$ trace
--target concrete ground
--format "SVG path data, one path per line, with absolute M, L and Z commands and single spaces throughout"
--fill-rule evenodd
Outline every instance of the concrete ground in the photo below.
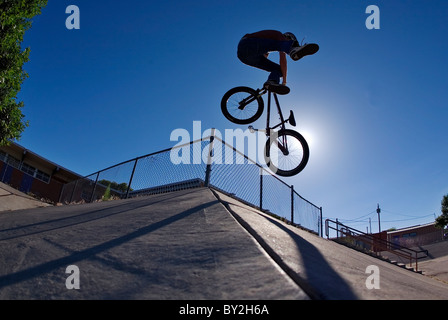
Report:
M 229 209 L 252 233 L 264 245 L 274 258 L 291 276 L 298 283 L 314 298 L 321 299 L 346 299 L 413 300 L 448 299 L 448 284 L 436 280 L 430 277 L 404 269 L 390 263 L 348 248 L 300 229 L 287 225 L 237 201 L 223 195 L 218 195 Z M 366 284 L 371 273 L 366 273 L 369 266 L 377 266 L 379 273 L 379 289 L 369 289 Z M 438 265 L 446 270 L 448 266 Z
M 448 285 L 431 277 L 415 273 L 342 246 L 300 229 L 288 225 L 207 187 L 139 198 L 70 206 L 46 207 L 0 213 L 0 299 L 161 299 L 192 300 L 251 299 L 255 300 L 362 299 L 448 299 Z M 369 266 L 376 266 L 379 289 L 368 289 L 365 283 L 371 283 L 371 274 L 366 272 Z M 79 269 L 79 289 L 68 289 L 76 283 L 71 265 Z
M 253 239 L 235 220 L 209 189 L 193 189 L 184 191 L 147 197 L 89 204 L 16 211 L 0 214 L 0 299 L 207 299 L 308 299 L 307 295 L 270 258 Z M 79 270 L 80 289 L 67 289 L 66 282 L 72 273 L 66 273 L 66 268 L 75 265 Z
M 448 241 L 444 241 L 436 243 L 429 245 L 425 245 L 414 249 L 423 249 L 428 250 L 429 254 L 428 257 L 419 262 L 419 268 L 423 270 L 425 275 L 448 284 Z
M 50 206 L 49 204 L 42 202 L 11 187 L 1 182 L 0 183 L 0 213 L 6 211 L 10 211 L 23 209 L 27 209 L 39 207 L 46 207 Z

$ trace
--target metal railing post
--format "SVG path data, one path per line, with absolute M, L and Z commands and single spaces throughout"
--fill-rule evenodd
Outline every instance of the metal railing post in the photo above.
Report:
M 337 217 L 336 220 L 336 237 L 339 238 L 339 223 Z
M 291 185 L 291 223 L 294 224 L 294 187 L 295 186 Z
M 260 199 L 260 204 L 259 202 L 260 211 L 264 210 L 263 209 L 263 170 L 260 166 L 260 193 L 259 191 Z
M 205 187 L 209 187 L 210 182 L 211 166 L 212 157 L 214 140 L 215 136 L 215 128 L 212 128 L 210 138 L 209 151 L 207 160 L 207 164 L 205 176 Z
M 419 253 L 415 252 L 415 269 L 417 273 L 418 271 L 418 254 Z
M 128 198 L 131 187 L 131 185 L 135 171 L 138 160 L 138 158 L 136 158 L 135 161 L 131 175 L 128 186 L 126 194 L 126 199 Z
M 94 195 L 98 180 L 100 172 L 98 172 L 97 175 L 94 187 L 93 188 L 89 203 L 91 203 L 93 201 Z
M 320 212 L 320 223 L 321 235 L 322 239 L 324 237 L 323 232 L 323 220 L 322 211 L 322 207 L 319 208 Z

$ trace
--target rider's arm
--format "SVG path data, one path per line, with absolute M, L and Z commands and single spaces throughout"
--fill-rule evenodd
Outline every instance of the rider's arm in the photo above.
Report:
M 280 58 L 280 65 L 283 77 L 282 84 L 285 85 L 286 85 L 287 81 L 287 63 L 286 54 L 283 52 L 279 52 Z

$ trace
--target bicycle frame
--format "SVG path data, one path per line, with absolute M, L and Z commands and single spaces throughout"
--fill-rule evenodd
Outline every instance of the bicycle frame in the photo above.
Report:
M 292 176 L 297 174 L 303 170 L 309 159 L 309 148 L 308 144 L 302 135 L 296 131 L 285 127 L 287 122 L 294 127 L 296 126 L 294 115 L 291 109 L 289 117 L 285 117 L 282 111 L 277 95 L 282 95 L 288 92 L 285 88 L 268 86 L 257 89 L 243 86 L 239 86 L 231 89 L 226 92 L 221 100 L 221 109 L 225 117 L 232 122 L 238 124 L 251 124 L 258 120 L 262 116 L 266 103 L 267 109 L 266 130 L 262 129 L 256 129 L 251 125 L 248 126 L 251 133 L 262 131 L 268 137 L 264 149 L 264 157 L 266 161 L 266 165 L 277 174 L 283 176 Z M 271 108 L 272 98 L 275 102 L 280 122 L 278 124 L 276 119 L 271 119 Z M 264 100 L 262 96 L 268 93 L 268 99 Z
M 267 121 L 266 128 L 267 132 L 268 132 L 281 126 L 281 129 L 285 129 L 285 123 L 289 120 L 288 118 L 285 122 L 280 105 L 277 96 L 277 94 L 270 91 L 268 91 L 268 98 Z M 271 128 L 269 125 L 270 117 L 271 96 L 271 95 L 273 95 L 276 103 L 277 109 L 280 119 L 281 122 L 275 126 Z
M 277 128 L 281 126 L 280 130 L 286 130 L 285 123 L 290 122 L 295 127 L 295 121 L 292 110 L 289 118 L 285 120 L 281 109 L 277 94 L 265 88 L 261 89 L 256 89 L 257 96 L 252 96 L 245 99 L 240 102 L 240 109 L 244 109 L 245 106 L 264 94 L 268 93 L 267 115 L 266 128 L 265 132 L 267 137 L 270 137 L 272 131 Z M 280 123 L 270 128 L 270 121 L 271 97 L 273 94 L 277 109 L 280 119 Z M 286 136 L 283 136 L 281 142 L 277 139 L 275 140 L 279 149 L 286 155 L 289 153 L 288 149 Z
M 277 128 L 281 126 L 281 130 L 285 129 L 285 123 L 290 122 L 295 127 L 295 123 L 293 115 L 291 110 L 290 118 L 285 120 L 281 109 L 277 94 L 264 88 L 256 90 L 257 94 L 256 96 L 251 96 L 241 101 L 240 104 L 239 109 L 244 109 L 246 105 L 252 102 L 259 97 L 267 93 L 268 93 L 267 117 L 266 128 L 266 133 L 268 137 L 270 135 L 270 131 Z M 280 123 L 270 128 L 270 121 L 271 97 L 273 94 L 277 109 L 280 119 Z

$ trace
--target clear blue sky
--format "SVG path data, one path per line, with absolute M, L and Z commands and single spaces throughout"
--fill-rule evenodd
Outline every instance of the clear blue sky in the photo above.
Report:
M 320 53 L 297 62 L 288 59 L 290 95 L 280 97 L 284 111 L 294 110 L 299 130 L 310 142 L 311 156 L 308 166 L 296 177 L 283 179 L 303 196 L 323 208 L 324 217 L 337 218 L 364 232 L 371 217 L 373 232 L 377 231 L 376 205 L 381 204 L 381 229 L 407 226 L 430 222 L 439 214 L 441 198 L 448 193 L 447 97 L 448 7 L 446 0 L 374 1 L 353 0 L 233 1 L 185 1 L 49 0 L 48 5 L 34 21 L 32 29 L 27 32 L 23 45 L 31 48 L 30 62 L 24 66 L 30 76 L 24 83 L 19 99 L 25 102 L 24 114 L 31 124 L 17 143 L 83 176 L 125 160 L 174 146 L 176 142 L 169 141 L 173 129 L 182 128 L 192 131 L 193 121 L 201 121 L 203 130 L 213 127 L 222 130 L 240 127 L 226 120 L 220 112 L 220 98 L 230 88 L 240 85 L 258 87 L 267 79 L 267 73 L 244 65 L 236 58 L 236 45 L 243 34 L 265 29 L 289 30 L 305 41 L 320 43 Z M 69 30 L 65 27 L 66 7 L 73 4 L 80 8 L 81 30 Z M 380 8 L 380 30 L 369 30 L 365 27 L 366 7 L 372 3 Z

